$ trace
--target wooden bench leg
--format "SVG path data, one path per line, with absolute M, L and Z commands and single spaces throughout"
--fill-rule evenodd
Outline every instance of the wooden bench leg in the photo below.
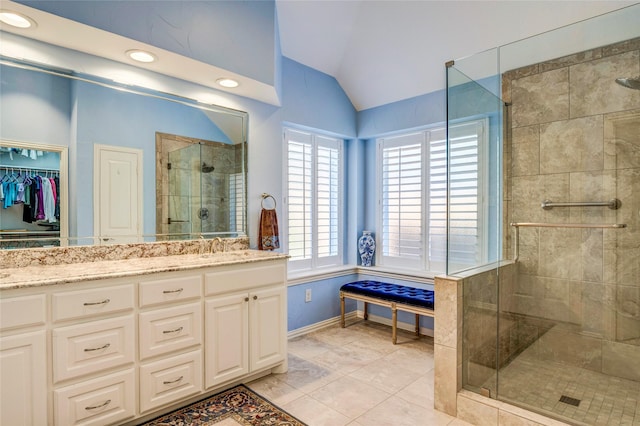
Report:
M 416 336 L 420 336 L 419 315 L 420 314 L 415 314 L 415 332 Z
M 392 304 L 391 310 L 392 308 L 392 341 L 394 345 L 397 343 L 397 312 L 396 305 Z
M 340 297 L 341 317 L 341 328 L 345 328 L 345 299 L 343 294 L 341 292 Z
M 368 302 L 364 302 L 364 320 L 367 320 L 368 318 Z

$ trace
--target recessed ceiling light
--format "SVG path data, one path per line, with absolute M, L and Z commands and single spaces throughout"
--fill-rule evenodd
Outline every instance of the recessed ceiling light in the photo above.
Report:
M 235 80 L 228 78 L 221 78 L 215 81 L 221 86 L 228 88 L 234 88 L 239 86 L 239 83 Z
M 149 52 L 141 50 L 128 50 L 126 53 L 130 58 L 134 60 L 139 62 L 148 63 L 155 62 L 157 59 L 155 55 Z
M 24 29 L 29 28 L 37 26 L 36 25 L 35 21 L 27 16 L 19 13 L 6 10 L 2 10 L 0 13 L 0 21 L 8 25 L 15 27 Z

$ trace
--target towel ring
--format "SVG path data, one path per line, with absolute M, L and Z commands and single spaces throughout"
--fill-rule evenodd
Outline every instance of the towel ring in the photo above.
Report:
M 272 195 L 265 193 L 262 194 L 262 198 L 261 205 L 262 209 L 265 209 L 264 204 L 265 199 L 270 198 L 273 200 L 274 205 L 273 209 L 276 209 L 277 205 L 277 203 L 275 199 Z

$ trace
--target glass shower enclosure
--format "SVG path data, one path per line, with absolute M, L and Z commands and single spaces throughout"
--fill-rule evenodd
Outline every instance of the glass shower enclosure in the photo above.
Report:
M 187 236 L 199 235 L 208 236 L 224 236 L 242 234 L 245 228 L 245 214 L 246 192 L 244 186 L 244 167 L 240 151 L 244 146 L 199 140 L 195 143 L 191 143 L 168 152 L 167 168 L 168 216 L 161 221 L 168 225 L 168 233 L 171 238 L 183 239 Z
M 488 254 L 466 269 L 449 260 L 448 274 L 470 276 L 463 290 L 463 388 L 575 425 L 614 424 L 640 425 L 640 91 L 615 81 L 640 75 L 640 3 L 620 10 L 459 60 L 447 67 L 448 126 L 481 117 L 489 123 L 488 149 L 479 169 L 486 182 L 485 202 L 478 204 L 486 221 L 480 223 L 479 242 Z M 450 133 L 449 258 L 455 259 L 456 240 L 465 232 L 456 219 L 454 132 Z

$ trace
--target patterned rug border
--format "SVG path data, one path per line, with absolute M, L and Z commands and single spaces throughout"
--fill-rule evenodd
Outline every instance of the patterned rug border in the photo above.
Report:
M 228 418 L 232 418 L 241 425 L 248 426 L 307 426 L 307 425 L 245 385 L 241 384 L 208 397 L 144 423 L 140 426 L 201 426 L 214 425 Z

